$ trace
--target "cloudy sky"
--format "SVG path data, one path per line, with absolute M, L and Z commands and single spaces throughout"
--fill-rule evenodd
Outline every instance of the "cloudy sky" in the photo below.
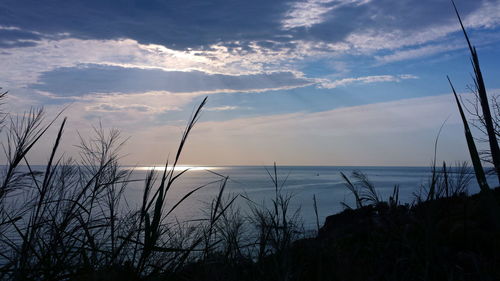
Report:
M 130 137 L 124 149 L 126 164 L 161 164 L 175 148 L 187 119 L 204 96 L 208 96 L 208 103 L 190 139 L 182 160 L 187 164 L 219 165 L 240 164 L 262 165 L 271 163 L 303 165 L 427 165 L 432 160 L 434 140 L 441 124 L 446 120 L 438 149 L 438 159 L 450 161 L 468 160 L 462 129 L 446 80 L 448 74 L 467 100 L 470 96 L 466 86 L 471 84 L 469 60 L 465 41 L 449 0 L 309 0 L 305 1 L 219 0 L 108 0 L 1 0 L 0 5 L 0 86 L 9 91 L 7 111 L 18 114 L 32 106 L 44 106 L 50 116 L 69 105 L 64 114 L 70 119 L 63 140 L 67 155 L 76 155 L 77 132 L 86 137 L 99 121 L 106 128 L 118 128 L 124 137 Z M 499 93 L 500 23 L 500 0 L 457 0 L 457 5 L 479 53 L 490 93 Z M 44 162 L 49 139 L 31 156 L 34 162 Z

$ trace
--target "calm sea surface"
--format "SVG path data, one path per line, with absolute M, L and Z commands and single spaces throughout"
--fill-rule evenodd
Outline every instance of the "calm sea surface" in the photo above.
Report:
M 299 210 L 301 218 L 306 228 L 313 228 L 316 222 L 313 204 L 313 196 L 316 197 L 320 221 L 321 225 L 326 217 L 342 210 L 341 201 L 353 206 L 353 197 L 345 186 L 340 174 L 341 171 L 348 175 L 355 170 L 363 171 L 374 184 L 378 193 L 383 200 L 387 200 L 396 184 L 400 185 L 400 201 L 404 203 L 411 203 L 420 191 L 422 185 L 428 185 L 430 173 L 430 167 L 349 167 L 327 166 L 278 166 L 277 171 L 278 183 L 282 187 L 282 192 L 292 196 L 290 207 L 291 211 Z M 234 204 L 241 209 L 244 214 L 249 212 L 249 202 L 245 197 L 258 204 L 269 206 L 275 194 L 275 188 L 272 179 L 267 171 L 274 175 L 273 167 L 251 166 L 227 166 L 223 167 L 197 167 L 182 175 L 169 192 L 166 210 L 186 194 L 195 188 L 221 179 L 217 174 L 229 177 L 225 191 L 226 195 L 239 195 Z M 214 183 L 206 186 L 195 193 L 175 210 L 175 217 L 182 221 L 205 218 L 210 201 L 218 195 L 221 183 Z M 132 179 L 139 180 L 130 183 L 125 194 L 128 206 L 134 208 L 140 204 L 144 184 L 141 180 L 145 178 L 148 167 L 135 167 L 132 174 Z M 480 191 L 473 178 L 468 190 L 470 194 Z M 490 176 L 489 180 L 494 186 L 494 178 Z

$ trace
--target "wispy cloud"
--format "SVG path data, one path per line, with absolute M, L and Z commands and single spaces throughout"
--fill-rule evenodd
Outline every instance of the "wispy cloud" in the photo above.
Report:
M 291 9 L 287 11 L 284 18 L 281 23 L 284 29 L 291 29 L 301 27 L 309 28 L 317 24 L 324 22 L 328 13 L 343 6 L 348 5 L 360 6 L 371 2 L 371 0 L 308 0 L 306 1 L 299 1 L 291 4 Z
M 337 6 L 331 5 L 334 1 L 311 0 L 301 2 L 296 2 L 292 4 L 292 8 L 287 12 L 284 20 L 282 21 L 282 25 L 284 29 L 290 29 L 300 27 L 305 27 L 307 28 L 319 23 L 324 22 L 324 15 L 336 7 Z M 327 6 L 328 3 L 331 6 Z
M 447 143 L 447 147 L 440 147 L 439 156 L 448 160 L 457 158 L 457 151 L 465 153 L 459 155 L 466 158 L 465 142 L 461 139 L 463 132 L 452 96 L 449 94 L 430 97 L 417 98 L 330 110 L 322 112 L 310 113 L 305 112 L 244 118 L 222 121 L 200 122 L 190 141 L 190 145 L 199 149 L 195 152 L 187 151 L 186 159 L 198 159 L 202 162 L 211 163 L 215 160 L 219 163 L 232 164 L 234 156 L 251 165 L 261 165 L 276 161 L 281 164 L 291 164 L 295 163 L 333 165 L 379 165 L 383 164 L 394 165 L 427 165 L 432 158 L 432 151 L 435 135 L 444 120 L 451 116 L 447 122 L 441 140 Z M 150 134 L 158 132 L 160 128 L 151 129 Z M 203 155 L 194 155 L 200 151 L 204 151 Z M 245 149 L 241 149 L 241 143 L 245 143 Z M 414 151 L 419 151 L 417 156 Z
M 390 17 L 382 21 L 393 22 L 394 28 L 389 28 L 385 25 L 380 26 L 376 25 L 367 27 L 350 33 L 346 38 L 345 41 L 352 45 L 353 49 L 361 51 L 394 50 L 406 47 L 419 47 L 419 45 L 446 39 L 449 35 L 461 31 L 448 2 L 446 6 L 444 2 L 439 4 L 440 8 L 435 7 L 426 14 L 422 16 L 428 20 L 427 22 L 422 22 L 414 26 L 409 25 L 415 15 L 406 15 L 403 11 L 399 17 L 394 12 L 390 14 L 395 16 L 391 21 Z M 492 28 L 497 27 L 500 23 L 500 1 L 495 0 L 491 1 L 481 1 L 460 3 L 462 8 L 462 17 L 467 28 Z M 441 13 L 441 20 L 429 18 L 438 10 L 450 12 L 445 14 Z M 382 9 L 379 7 L 377 15 L 373 15 L 374 19 L 381 16 Z M 463 8 L 468 4 L 474 5 L 474 8 Z M 442 42 L 443 44 L 435 48 L 443 48 L 446 42 Z M 434 5 L 421 3 L 424 5 L 432 6 Z M 420 54 L 426 54 L 424 50 Z M 412 3 L 408 5 L 412 8 Z M 414 52 L 414 57 L 418 54 Z
M 88 111 L 101 112 L 118 112 L 129 111 L 146 112 L 150 112 L 155 110 L 155 108 L 145 105 L 141 104 L 121 105 L 106 103 L 99 103 L 101 104 L 96 104 L 86 107 L 87 112 Z
M 339 135 L 348 135 L 352 133 L 361 134 L 369 134 L 375 132 L 382 134 L 383 132 L 404 130 L 409 131 L 425 128 L 438 128 L 442 121 L 453 113 L 454 118 L 446 124 L 460 124 L 452 95 L 447 94 L 429 97 L 405 99 L 395 101 L 340 108 L 319 112 L 308 113 L 304 112 L 236 119 L 220 122 L 201 122 L 199 130 L 203 131 L 216 125 L 221 129 L 230 132 L 239 132 L 246 131 L 250 133 L 257 131 L 266 130 L 275 135 L 274 128 L 283 128 L 278 134 L 298 134 L 304 130 L 308 131 L 321 130 L 326 134 Z M 422 118 L 415 118 L 417 112 Z M 331 126 L 325 124 L 336 124 Z
M 218 107 L 208 107 L 204 109 L 207 111 L 226 111 L 239 110 L 244 109 L 244 108 L 237 106 L 220 106 Z
M 409 74 L 404 74 L 400 75 L 380 75 L 360 77 L 351 78 L 347 78 L 331 81 L 324 81 L 320 84 L 322 88 L 326 88 L 330 89 L 348 85 L 353 84 L 365 84 L 385 82 L 398 82 L 402 80 L 411 79 L 418 79 L 418 76 L 413 75 Z
M 389 55 L 375 56 L 376 60 L 381 63 L 387 63 L 412 59 L 429 56 L 440 53 L 444 52 L 459 49 L 464 47 L 458 44 L 454 45 L 444 44 L 440 44 L 438 45 L 433 45 L 425 46 L 413 49 L 397 51 Z

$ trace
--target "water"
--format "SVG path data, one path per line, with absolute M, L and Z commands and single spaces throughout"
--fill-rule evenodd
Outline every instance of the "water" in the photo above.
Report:
M 340 177 L 340 171 L 348 175 L 354 170 L 362 171 L 374 184 L 378 193 L 383 200 L 387 200 L 392 193 L 394 185 L 398 184 L 400 188 L 400 202 L 405 203 L 411 203 L 415 198 L 415 194 L 420 192 L 422 185 L 428 184 L 430 173 L 430 167 L 349 167 L 327 166 L 279 166 L 277 171 L 278 183 L 283 186 L 283 193 L 292 195 L 290 207 L 291 211 L 300 210 L 300 214 L 305 227 L 311 229 L 315 228 L 316 220 L 313 204 L 313 196 L 316 196 L 320 224 L 322 224 L 327 216 L 337 213 L 343 209 L 342 202 L 354 207 L 354 198 Z M 167 203 L 167 210 L 188 192 L 199 186 L 222 179 L 217 174 L 229 177 L 226 187 L 225 193 L 229 195 L 242 195 L 234 202 L 235 206 L 240 207 L 244 214 L 249 212 L 249 202 L 243 196 L 259 204 L 269 205 L 275 194 L 274 184 L 265 167 L 259 166 L 224 166 L 222 167 L 198 167 L 187 172 L 177 181 L 169 192 Z M 217 196 L 220 186 L 219 182 L 206 186 L 195 193 L 178 207 L 174 213 L 176 218 L 182 221 L 205 218 L 210 201 Z M 135 208 L 140 204 L 144 183 L 140 180 L 145 178 L 148 167 L 134 168 L 132 178 L 140 181 L 130 183 L 125 195 L 129 207 Z M 467 193 L 471 194 L 480 191 L 473 177 Z M 273 167 L 267 167 L 268 171 L 274 176 Z M 494 187 L 494 177 L 488 178 Z

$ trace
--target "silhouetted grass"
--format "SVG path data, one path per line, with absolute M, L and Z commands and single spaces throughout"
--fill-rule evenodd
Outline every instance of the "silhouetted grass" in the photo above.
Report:
M 460 101 L 452 87 L 465 129 L 465 134 L 476 178 L 481 189 L 481 194 L 469 196 L 467 190 L 472 177 L 471 169 L 465 162 L 450 168 L 445 162 L 439 167 L 434 156 L 428 185 L 423 186 L 412 203 L 400 204 L 399 186 L 395 185 L 389 198 L 382 198 L 373 182 L 360 171 L 339 174 L 354 197 L 355 206 L 349 206 L 341 213 L 328 217 L 321 227 L 315 195 L 313 199 L 318 234 L 308 238 L 300 221 L 299 210 L 291 210 L 292 195 L 286 191 L 286 177 L 280 181 L 277 165 L 267 171 L 275 191 L 269 202 L 254 202 L 246 196 L 226 194 L 227 177 L 220 175 L 220 179 L 194 188 L 172 205 L 166 203 L 176 183 L 189 169 L 177 172 L 175 168 L 178 164 L 189 135 L 198 120 L 206 98 L 197 107 L 187 124 L 172 162 L 166 161 L 163 172 L 150 170 L 145 177 L 141 203 L 137 208 L 127 207 L 124 193 L 130 182 L 131 171 L 120 168 L 120 149 L 125 141 L 116 130 L 104 131 L 101 126 L 94 128 L 94 137 L 81 137 L 79 159 L 67 159 L 61 156 L 59 148 L 67 118 L 61 120 L 44 171 L 35 171 L 26 156 L 53 125 L 59 122 L 59 116 L 46 122 L 44 110 L 34 108 L 20 116 L 1 115 L 0 124 L 5 137 L 4 149 L 6 161 L 0 184 L 0 279 L 5 280 L 500 280 L 500 235 L 498 205 L 500 201 L 500 189 L 490 189 Z M 174 211 L 195 193 L 210 184 L 219 184 L 219 192 L 205 210 L 206 216 L 185 222 L 180 222 L 172 218 Z M 462 25 L 471 52 L 477 88 L 483 106 L 488 106 L 486 93 L 477 55 Z M 239 206 L 247 203 L 250 211 L 245 214 Z M 492 155 L 495 161 L 494 142 L 490 142 Z
M 500 152 L 491 114 L 486 89 L 479 62 L 477 51 L 472 45 L 461 19 L 455 3 L 452 1 L 456 14 L 469 48 L 471 55 L 471 60 L 474 72 L 474 83 L 480 102 L 482 113 L 482 117 L 488 137 L 492 161 L 495 169 L 499 184 L 500 184 Z M 480 156 L 477 149 L 461 103 L 449 77 L 447 77 L 455 98 L 463 124 L 469 152 L 473 165 L 475 171 L 476 179 L 480 187 L 486 211 L 491 223 L 498 229 L 500 229 L 500 208 L 498 203 L 493 200 L 490 188 L 486 180 L 484 169 L 482 165 Z
M 497 135 L 495 131 L 494 120 L 491 115 L 491 110 L 482 73 L 476 48 L 471 43 L 469 37 L 465 29 L 454 1 L 452 1 L 453 6 L 469 48 L 473 70 L 474 70 L 474 83 L 476 92 L 480 102 L 482 114 L 482 121 L 483 119 L 485 129 L 487 133 L 492 161 L 495 168 L 499 184 L 500 184 L 500 149 L 498 144 Z M 460 109 L 462 116 L 463 114 L 462 108 Z M 460 105 L 459 101 L 456 102 Z
M 68 279 L 75 276 L 119 267 L 130 271 L 131 276 L 142 277 L 157 273 L 168 268 L 177 268 L 190 257 L 203 240 L 203 233 L 193 232 L 187 233 L 184 227 L 167 221 L 167 217 L 184 201 L 203 186 L 193 189 L 167 210 L 165 204 L 168 192 L 187 170 L 176 173 L 175 169 L 188 136 L 199 117 L 200 112 L 205 103 L 206 98 L 193 114 L 182 136 L 172 167 L 165 165 L 165 169 L 159 178 L 154 169 L 148 173 L 145 182 L 142 204 L 138 210 L 130 210 L 120 205 L 124 202 L 123 193 L 129 181 L 130 172 L 119 168 L 119 150 L 124 142 L 117 130 L 111 130 L 108 134 L 100 127 L 94 129 L 95 137 L 89 140 L 81 139 L 79 160 L 65 159 L 57 156 L 66 118 L 61 123 L 44 172 L 33 171 L 26 156 L 58 117 L 44 124 L 44 111 L 33 109 L 21 116 L 10 118 L 4 148 L 7 160 L 0 190 L 1 223 L 0 242 L 2 246 L 1 276 L 8 279 L 23 280 L 41 279 L 46 280 Z M 225 210 L 217 203 L 208 224 L 212 229 Z M 23 200 L 16 205 L 6 201 L 12 195 Z M 216 201 L 221 201 L 223 187 Z M 211 245 L 206 244 L 204 249 L 209 249 Z
M 286 192 L 286 177 L 280 180 L 276 164 L 268 173 L 274 188 L 274 197 L 267 204 L 254 202 L 244 195 L 225 195 L 228 178 L 221 175 L 219 192 L 207 208 L 206 218 L 185 222 L 169 219 L 174 210 L 204 185 L 195 188 L 172 205 L 166 205 L 167 197 L 176 181 L 188 171 L 174 172 L 190 131 L 198 119 L 204 100 L 192 116 L 181 139 L 172 167 L 167 164 L 161 174 L 151 169 L 146 175 L 141 203 L 137 210 L 124 206 L 124 195 L 131 172 L 119 168 L 120 150 L 124 140 L 116 130 L 105 132 L 100 126 L 94 129 L 95 137 L 81 140 L 79 160 L 61 158 L 58 149 L 67 119 L 62 120 L 43 173 L 34 171 L 25 156 L 56 120 L 44 124 L 43 111 L 32 110 L 10 122 L 7 154 L 12 160 L 5 166 L 1 204 L 0 244 L 2 248 L 1 278 L 7 280 L 308 280 L 472 280 L 485 277 L 494 279 L 498 277 L 498 231 L 490 226 L 481 201 L 475 197 L 466 197 L 471 175 L 466 163 L 450 169 L 444 162 L 440 169 L 434 163 L 429 185 L 422 190 L 427 193 L 415 199 L 415 203 L 400 205 L 399 200 L 399 186 L 394 186 L 392 193 L 386 200 L 379 195 L 375 186 L 361 170 L 341 175 L 355 199 L 356 206 L 336 215 L 328 217 L 323 226 L 317 220 L 318 236 L 307 238 L 300 221 L 298 210 L 290 210 L 291 194 Z M 237 199 L 250 205 L 250 213 L 243 213 L 235 203 Z M 10 194 L 24 198 L 18 205 L 8 203 Z M 498 195 L 496 190 L 492 198 L 498 204 Z M 24 172 L 18 159 L 24 160 Z

